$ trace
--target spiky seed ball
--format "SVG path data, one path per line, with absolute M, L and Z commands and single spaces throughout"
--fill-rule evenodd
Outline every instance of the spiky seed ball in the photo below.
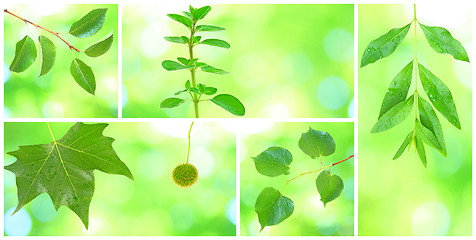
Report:
M 178 185 L 182 187 L 188 187 L 194 184 L 197 180 L 198 176 L 198 172 L 195 166 L 189 163 L 185 163 L 177 166 L 173 171 L 173 181 Z

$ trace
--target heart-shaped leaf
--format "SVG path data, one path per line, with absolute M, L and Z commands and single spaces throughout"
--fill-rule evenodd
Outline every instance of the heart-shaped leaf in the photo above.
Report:
M 164 100 L 163 100 L 160 105 L 160 108 L 171 108 L 176 107 L 185 102 L 185 100 L 178 98 L 168 98 Z
M 329 173 L 331 172 L 326 170 L 320 173 L 316 180 L 316 186 L 321 198 L 320 200 L 323 202 L 324 206 L 325 207 L 327 203 L 335 199 L 340 195 L 343 190 L 344 186 L 342 179 L 338 176 L 336 175 L 332 175 Z
M 41 47 L 41 51 L 42 59 L 40 75 L 38 76 L 42 76 L 46 74 L 50 71 L 54 64 L 56 56 L 56 50 L 55 46 L 51 40 L 46 37 L 42 35 L 40 35 L 38 39 Z
M 220 94 L 209 100 L 211 101 L 229 112 L 237 116 L 243 116 L 245 113 L 245 109 L 242 103 L 235 97 L 231 95 L 227 94 Z
M 105 7 L 100 9 L 95 9 L 91 11 L 82 18 L 74 23 L 72 25 L 70 29 L 69 33 L 79 38 L 85 38 L 93 35 L 99 31 L 102 27 L 104 23 L 106 15 L 107 10 Z
M 420 26 L 427 40 L 430 45 L 436 52 L 441 53 L 448 54 L 452 55 L 455 59 L 463 61 L 470 62 L 466 51 L 463 46 L 459 41 L 452 37 L 450 32 L 444 28 L 440 27 L 433 27 L 424 25 L 420 23 Z
M 301 137 L 299 141 L 299 146 L 303 152 L 312 158 L 316 158 L 320 156 L 328 156 L 335 152 L 335 142 L 329 133 L 322 131 L 315 130 L 311 128 L 309 128 L 308 132 L 302 133 Z
M 227 42 L 223 40 L 217 39 L 206 39 L 199 43 L 202 44 L 213 46 L 225 48 L 230 48 L 230 44 Z
M 102 55 L 107 52 L 110 48 L 113 42 L 113 34 L 110 35 L 110 36 L 103 40 L 99 42 L 94 44 L 87 49 L 85 50 L 85 54 L 91 57 L 97 57 Z
M 282 195 L 278 190 L 271 187 L 266 187 L 268 188 L 263 189 L 257 199 L 255 205 L 255 211 L 258 215 L 259 222 L 261 226 L 261 231 L 267 226 L 277 225 L 286 219 L 291 216 L 294 210 L 294 203 L 288 198 Z
M 392 128 L 404 121 L 409 115 L 413 108 L 414 96 L 412 95 L 406 100 L 399 103 L 392 108 L 388 111 L 380 118 L 378 120 L 373 127 L 371 131 L 373 133 L 382 132 Z
M 392 81 L 383 100 L 380 111 L 379 118 L 389 110 L 397 104 L 403 101 L 407 98 L 408 93 L 411 83 L 412 79 L 413 65 L 413 60 L 403 68 L 396 76 Z
M 87 65 L 79 59 L 75 58 L 72 62 L 70 69 L 71 74 L 77 83 L 85 90 L 89 93 L 93 95 L 95 94 L 96 84 L 94 75 L 92 69 Z
M 10 66 L 10 71 L 19 73 L 24 71 L 30 67 L 36 59 L 37 55 L 36 48 L 34 41 L 28 36 L 26 35 L 22 40 L 18 41 L 16 45 L 15 56 Z
M 273 146 L 264 151 L 257 156 L 253 158 L 257 170 L 260 174 L 271 177 L 275 177 L 283 174 L 288 176 L 289 172 L 289 166 L 293 160 L 290 152 L 286 149 L 281 147 Z

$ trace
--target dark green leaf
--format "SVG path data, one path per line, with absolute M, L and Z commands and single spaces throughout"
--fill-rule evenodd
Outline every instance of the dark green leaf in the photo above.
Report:
M 220 94 L 211 99 L 210 100 L 217 105 L 221 107 L 231 113 L 238 116 L 243 116 L 245 113 L 245 109 L 242 103 L 235 97 L 231 95 L 227 94 Z
M 70 71 L 73 77 L 78 84 L 85 90 L 91 94 L 95 95 L 96 84 L 94 75 L 92 69 L 87 65 L 79 59 L 75 58 L 75 60 L 74 58 L 70 67 Z
M 430 45 L 436 52 L 441 53 L 448 54 L 452 55 L 455 59 L 463 61 L 470 62 L 466 51 L 463 46 L 459 41 L 452 37 L 450 32 L 444 28 L 440 27 L 433 27 L 424 25 L 420 23 L 420 26 L 427 40 Z
M 445 158 L 447 155 L 446 147 L 442 128 L 438 118 L 435 112 L 430 104 L 422 98 L 418 96 L 418 109 L 421 123 L 424 127 L 429 129 L 436 137 L 441 148 L 440 151 Z
M 188 90 L 191 92 L 198 94 L 200 94 L 199 90 L 195 87 L 192 87 Z
M 109 125 L 104 123 L 96 124 L 75 123 L 61 139 L 47 144 L 20 146 L 18 150 L 7 153 L 17 158 L 16 162 L 4 168 L 16 174 L 16 183 L 18 190 L 18 204 L 15 212 L 44 192 L 49 195 L 56 210 L 63 205 L 69 208 L 79 216 L 86 228 L 88 228 L 89 207 L 94 191 L 94 175 L 93 170 L 99 170 L 106 173 L 123 175 L 131 179 L 134 179 L 129 169 L 118 157 L 112 146 L 114 139 L 103 135 L 103 130 Z
M 322 131 L 315 130 L 311 128 L 309 128 L 308 132 L 302 133 L 301 137 L 299 141 L 299 146 L 303 152 L 312 158 L 316 158 L 320 156 L 328 156 L 334 153 L 336 145 L 334 140 L 329 133 Z
M 110 48 L 113 42 L 113 35 L 112 33 L 109 37 L 99 42 L 94 44 L 87 49 L 85 50 L 85 54 L 91 57 L 97 57 L 102 55 L 107 52 Z
M 194 43 L 199 43 L 201 39 L 201 36 L 196 36 L 193 38 L 193 43 L 196 44 Z
M 183 44 L 187 43 L 186 41 L 185 43 L 181 37 L 171 36 L 166 36 L 168 37 L 164 37 L 164 39 L 170 42 L 178 43 Z
M 187 90 L 191 88 L 191 84 L 190 80 L 187 80 L 186 84 L 185 82 L 185 87 Z
M 160 108 L 171 108 L 176 107 L 185 102 L 183 99 L 177 98 L 168 98 L 164 100 L 163 100 L 160 105 Z
M 185 66 L 175 61 L 167 60 L 166 60 L 162 62 L 162 66 L 165 70 L 170 71 L 180 70 L 192 68 L 194 66 Z
M 192 21 L 191 19 L 181 15 L 177 14 L 167 14 L 167 16 L 176 21 L 180 23 L 181 23 L 189 28 L 193 27 L 192 26 Z
M 206 39 L 199 43 L 202 44 L 213 46 L 225 48 L 230 48 L 230 44 L 223 40 L 217 39 Z
M 181 57 L 178 57 L 177 60 L 184 65 L 188 65 L 189 60 L 185 58 Z
M 221 27 L 210 25 L 198 25 L 196 28 L 197 31 L 221 31 L 226 29 Z
M 419 136 L 418 131 L 415 137 L 416 147 L 419 156 L 425 168 L 427 167 L 426 153 L 425 150 L 424 145 L 422 141 Z
M 198 58 L 193 58 L 195 59 L 190 60 L 188 64 L 190 65 L 194 65 L 198 60 Z
M 205 6 L 194 10 L 193 15 L 193 19 L 198 20 L 202 19 L 210 12 L 211 8 L 210 6 Z
M 264 151 L 257 156 L 256 157 L 252 157 L 255 163 L 255 167 L 260 174 L 271 177 L 275 177 L 283 174 L 287 176 L 290 172 L 289 164 L 290 165 L 293 159 L 291 153 L 286 149 L 281 147 L 273 146 Z
M 455 104 L 451 93 L 447 86 L 437 77 L 431 72 L 419 63 L 419 74 L 422 85 L 428 97 L 435 108 L 452 124 L 459 129 L 461 129 L 460 123 Z
M 187 43 L 191 40 L 189 38 L 185 36 L 181 36 L 181 38 L 184 43 Z
M 15 56 L 10 66 L 10 71 L 19 73 L 24 71 L 30 67 L 36 59 L 37 55 L 36 47 L 34 42 L 29 36 L 25 36 L 22 40 L 18 41 L 16 45 Z
M 220 75 L 224 75 L 229 74 L 231 73 L 224 70 L 213 67 L 209 65 L 204 65 L 206 66 L 202 66 L 201 69 L 204 72 L 212 73 Z
M 382 103 L 380 111 L 379 118 L 394 106 L 399 103 L 403 101 L 407 98 L 409 88 L 411 84 L 412 78 L 413 64 L 413 60 L 403 68 L 392 81 L 389 87 Z
M 410 143 L 413 136 L 413 131 L 409 133 L 400 147 L 397 151 L 394 157 L 393 156 L 393 160 L 395 160 L 400 157 L 403 153 L 404 151 Z
M 72 24 L 69 33 L 79 38 L 85 38 L 93 35 L 99 31 L 102 27 L 104 23 L 106 15 L 107 10 L 106 8 L 102 8 L 100 9 L 96 9 L 91 11 L 78 21 Z
M 192 15 L 190 16 L 192 16 L 196 9 L 194 8 L 190 5 L 189 6 L 189 10 Z
M 395 28 L 370 43 L 363 53 L 361 60 L 361 68 L 369 64 L 388 56 L 393 53 L 398 46 L 404 39 L 409 30 L 411 23 L 410 23 L 405 26 L 400 28 Z
M 199 89 L 200 93 L 203 93 L 205 89 L 206 86 L 203 84 L 198 84 L 198 91 Z
M 212 95 L 216 93 L 217 92 L 217 88 L 211 87 L 206 87 L 203 93 L 207 95 Z
M 261 231 L 267 226 L 277 225 L 286 219 L 291 216 L 294 210 L 294 205 L 292 201 L 288 198 L 284 196 L 276 189 L 269 187 L 263 189 L 257 199 L 255 205 L 255 211 L 258 215 L 259 222 L 261 226 Z
M 323 202 L 324 206 L 325 207 L 327 203 L 335 199 L 340 195 L 343 190 L 344 186 L 342 179 L 339 176 L 330 174 L 330 171 L 326 170 L 322 172 L 321 172 L 317 178 L 316 181 L 316 186 L 321 198 L 320 200 Z
M 438 141 L 436 137 L 431 130 L 430 130 L 425 127 L 417 120 L 415 124 L 416 124 L 416 130 L 419 137 L 425 142 L 434 148 L 438 150 L 441 150 L 441 146 L 440 146 Z
M 40 34 L 39 38 L 39 42 L 41 47 L 41 51 L 42 59 L 40 75 L 38 76 L 42 76 L 46 74 L 50 71 L 54 64 L 56 56 L 56 50 L 55 46 L 51 40 L 46 37 Z
M 372 133 L 382 132 L 392 128 L 405 120 L 413 109 L 414 99 L 413 95 L 406 100 L 399 103 L 392 108 L 388 111 L 380 118 L 378 120 L 371 130 Z

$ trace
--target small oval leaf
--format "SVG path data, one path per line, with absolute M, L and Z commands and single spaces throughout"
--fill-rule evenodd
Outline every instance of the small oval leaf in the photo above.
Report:
M 245 113 L 245 108 L 241 102 L 235 97 L 231 95 L 227 94 L 220 94 L 209 100 L 211 101 L 229 112 L 237 116 L 243 116 Z
M 85 54 L 91 57 L 97 57 L 102 55 L 107 52 L 110 48 L 113 42 L 113 35 L 112 33 L 109 37 L 99 42 L 94 44 L 87 49 L 85 50 Z
M 160 105 L 160 108 L 171 108 L 176 107 L 185 102 L 185 100 L 178 98 L 168 98 L 164 100 L 163 100 Z
M 165 70 L 170 71 L 180 70 L 192 68 L 194 66 L 187 66 L 183 65 L 178 62 L 170 60 L 166 60 L 162 62 L 162 66 Z
M 40 75 L 38 76 L 42 76 L 49 72 L 53 66 L 55 61 L 56 55 L 56 50 L 55 46 L 51 40 L 46 37 L 42 35 L 40 35 L 38 39 L 41 47 L 41 51 L 42 59 Z
M 380 111 L 379 118 L 394 106 L 407 98 L 408 93 L 411 83 L 412 79 L 413 65 L 413 60 L 403 68 L 392 81 L 383 100 Z
M 322 131 L 315 130 L 311 128 L 309 128 L 308 132 L 302 133 L 301 137 L 299 141 L 299 146 L 303 152 L 312 158 L 316 158 L 320 156 L 328 156 L 334 153 L 336 145 L 334 140 L 330 134 L 326 132 Z
M 260 174 L 271 177 L 275 177 L 283 174 L 288 175 L 290 170 L 289 166 L 293 160 L 290 152 L 286 149 L 281 147 L 273 146 L 264 151 L 257 156 L 256 157 L 252 157 L 254 161 L 256 169 Z
M 72 62 L 70 69 L 70 71 L 73 77 L 78 84 L 84 89 L 88 92 L 93 95 L 95 94 L 96 84 L 94 75 L 91 68 L 79 59 L 75 58 Z
M 261 226 L 261 231 L 267 226 L 277 225 L 286 219 L 291 216 L 294 210 L 294 204 L 292 200 L 282 195 L 278 190 L 271 187 L 266 187 L 268 188 L 263 189 L 257 199 L 255 205 L 255 212 L 257 213 L 259 222 Z
M 95 9 L 91 11 L 82 18 L 74 23 L 72 25 L 70 29 L 69 33 L 79 38 L 85 38 L 93 35 L 99 31 L 102 27 L 104 23 L 106 15 L 107 9 L 105 8 L 101 8 L 99 9 Z
M 217 39 L 206 39 L 199 43 L 202 44 L 213 46 L 225 48 L 230 48 L 230 44 L 227 42 L 223 40 Z
M 440 27 L 433 27 L 424 25 L 420 23 L 420 26 L 427 40 L 430 45 L 435 51 L 439 53 L 448 54 L 452 55 L 455 59 L 463 61 L 469 62 L 469 58 L 466 51 L 463 46 L 459 41 L 452 37 L 450 32 L 444 28 Z
M 211 87 L 206 87 L 203 93 L 207 95 L 212 95 L 216 93 L 217 92 L 217 88 Z
M 210 25 L 198 25 L 196 28 L 197 31 L 221 31 L 226 29 L 221 27 Z
M 378 120 L 371 130 L 372 133 L 382 132 L 392 128 L 405 120 L 413 109 L 414 97 L 413 95 L 406 100 L 399 103 L 392 108 L 388 111 L 380 118 Z
M 317 178 L 316 181 L 316 186 L 321 198 L 320 200 L 323 202 L 324 206 L 325 207 L 327 203 L 331 201 L 336 199 L 341 193 L 343 191 L 344 185 L 342 180 L 339 176 L 330 174 L 330 171 L 326 170 L 322 172 L 321 172 Z
M 26 35 L 22 40 L 18 41 L 16 45 L 15 56 L 10 66 L 10 71 L 19 73 L 24 71 L 30 67 L 36 59 L 37 55 L 36 47 L 34 42 L 30 37 Z
M 166 39 L 164 40 L 175 43 L 185 44 L 187 42 L 183 42 L 183 41 L 182 37 L 172 36 L 167 36 L 163 38 Z
M 393 158 L 393 160 L 395 160 L 399 158 L 403 153 L 404 151 L 410 143 L 411 140 L 413 136 L 413 131 L 409 133 L 400 147 L 397 151 Z

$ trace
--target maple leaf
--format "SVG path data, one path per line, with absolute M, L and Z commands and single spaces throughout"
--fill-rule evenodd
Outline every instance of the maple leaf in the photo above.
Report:
M 18 150 L 6 153 L 18 158 L 12 165 L 4 166 L 6 170 L 13 172 L 16 176 L 16 183 L 18 190 L 18 204 L 15 213 L 39 195 L 46 192 L 50 197 L 57 212 L 63 204 L 77 214 L 87 229 L 89 216 L 89 206 L 94 193 L 94 175 L 93 170 L 97 169 L 106 173 L 123 175 L 133 180 L 132 174 L 126 165 L 119 159 L 112 146 L 114 139 L 102 135 L 103 130 L 109 125 L 105 123 L 91 124 L 75 123 L 61 139 L 56 141 L 50 129 L 53 142 L 46 144 L 20 146 Z

